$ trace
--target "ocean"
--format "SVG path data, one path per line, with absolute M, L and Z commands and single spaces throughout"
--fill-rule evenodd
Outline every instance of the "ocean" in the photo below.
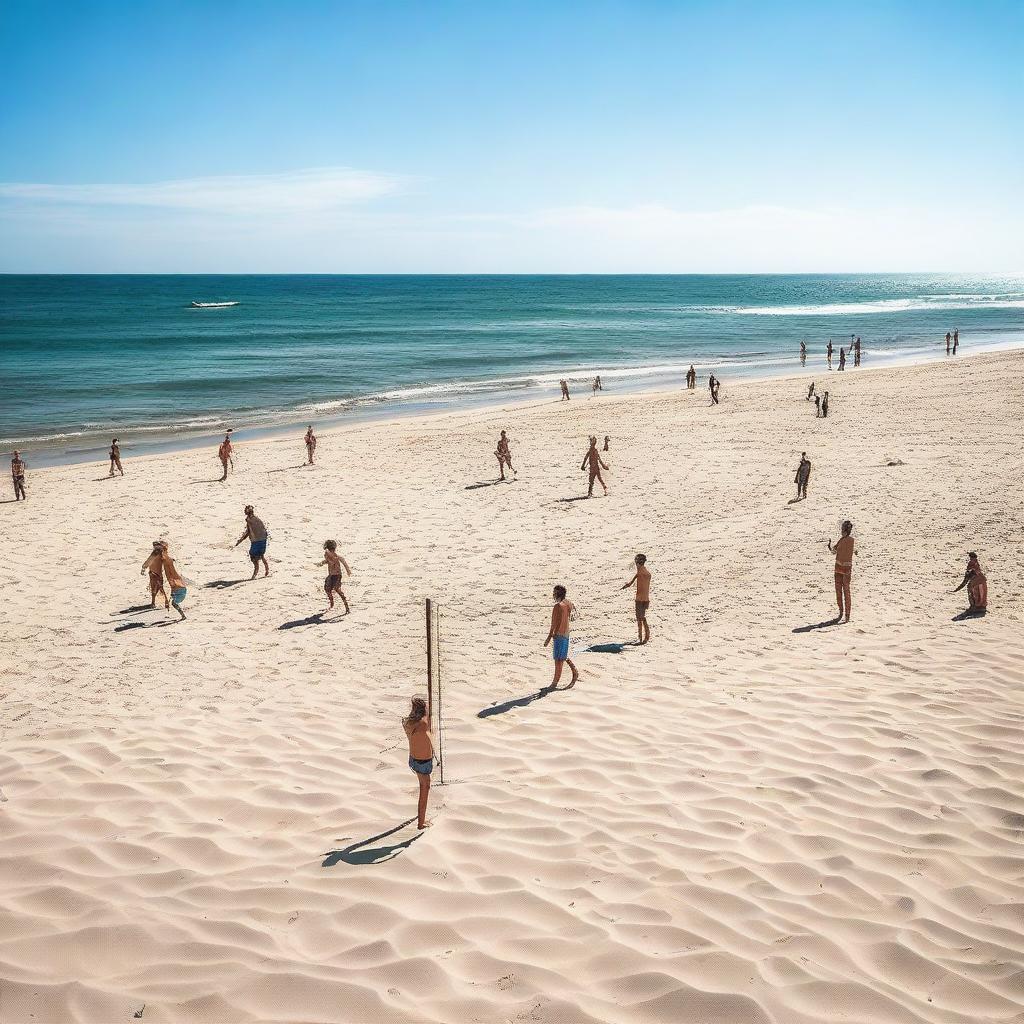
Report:
M 101 459 L 112 436 L 119 436 L 125 456 L 210 441 L 230 425 L 244 436 L 293 424 L 299 427 L 513 400 L 554 399 L 562 376 L 583 395 L 595 373 L 602 375 L 606 393 L 681 385 L 688 365 L 729 380 L 799 371 L 799 340 L 808 342 L 808 370 L 825 373 L 824 348 L 831 337 L 837 350 L 855 335 L 862 337 L 864 367 L 945 357 L 944 332 L 959 328 L 962 354 L 1024 344 L 1024 275 L 927 275 L 548 276 L 0 276 L 0 448 L 20 447 L 33 464 Z M 222 308 L 192 308 L 192 301 L 238 303 Z

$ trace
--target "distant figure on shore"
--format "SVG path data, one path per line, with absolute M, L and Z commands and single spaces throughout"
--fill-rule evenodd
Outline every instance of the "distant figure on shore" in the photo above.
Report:
M 27 465 L 20 455 L 20 451 L 16 450 L 12 452 L 11 468 L 12 479 L 16 501 L 21 500 L 27 500 L 25 485 L 25 478 Z
M 826 349 L 827 355 L 827 361 L 828 367 L 831 371 L 832 367 L 833 345 L 830 338 Z
M 845 371 L 846 365 L 846 351 L 843 347 L 840 350 L 839 366 L 838 367 L 839 371 Z
M 581 471 L 587 468 L 589 475 L 588 497 L 592 497 L 595 481 L 600 482 L 606 497 L 608 492 L 607 487 L 601 475 L 601 468 L 606 471 L 610 468 L 603 461 L 597 447 L 597 437 L 592 435 L 590 439 L 590 446 L 581 463 Z
M 800 356 L 801 366 L 804 366 L 806 363 L 806 342 L 802 340 L 800 343 Z
M 609 450 L 610 436 L 606 435 L 604 438 L 603 451 L 607 452 Z
M 636 574 L 620 589 L 625 590 L 636 583 L 635 602 L 635 615 L 638 632 L 638 645 L 644 645 L 650 640 L 650 631 L 646 616 L 650 601 L 650 588 L 651 574 L 646 567 L 647 556 L 639 553 L 635 558 Z
M 855 544 L 852 535 L 852 523 L 847 520 L 842 523 L 840 539 L 833 545 L 830 539 L 828 545 L 829 552 L 835 554 L 835 584 L 837 604 L 839 613 L 836 620 L 850 622 L 851 608 L 851 581 L 853 557 L 855 553 Z
M 163 572 L 171 592 L 171 604 L 179 614 L 181 620 L 187 619 L 181 607 L 187 595 L 186 583 L 178 571 L 173 559 L 169 556 L 169 544 L 165 541 L 161 543 Z
M 696 384 L 697 373 L 692 363 L 687 372 L 687 388 L 694 391 Z
M 151 553 L 144 562 L 140 575 L 145 575 L 148 571 L 151 597 L 151 607 L 156 608 L 156 597 L 158 593 L 163 597 L 165 610 L 169 609 L 170 605 L 168 597 L 164 587 L 163 566 L 163 545 L 161 541 L 154 541 Z
M 351 570 L 344 557 L 337 554 L 337 543 L 333 540 L 326 540 L 323 546 L 324 558 L 318 565 L 328 567 L 328 574 L 324 582 L 324 589 L 328 597 L 330 610 L 334 608 L 334 593 L 339 596 L 344 605 L 346 614 L 351 611 L 346 597 L 341 588 L 342 576 L 342 570 L 350 576 L 352 575 Z
M 317 439 L 314 433 L 313 426 L 310 424 L 304 437 L 304 442 L 307 452 L 307 465 L 313 465 L 315 450 L 317 446 Z
M 815 382 L 811 381 L 807 392 L 806 401 L 810 401 L 815 395 Z
M 962 583 L 954 589 L 953 594 L 967 586 L 968 590 L 969 606 L 966 614 L 973 615 L 986 615 L 988 598 L 987 585 L 987 579 L 981 569 L 977 554 L 969 551 L 967 566 Z
M 719 390 L 720 382 L 712 373 L 709 377 L 709 389 L 711 397 L 711 402 L 714 406 L 719 404 Z
M 119 442 L 117 438 L 113 438 L 109 453 L 110 461 L 110 468 L 108 476 L 113 477 L 115 473 L 115 468 L 123 478 L 124 472 L 121 463 Z
M 421 830 L 429 826 L 426 816 L 432 773 L 434 765 L 434 746 L 432 734 L 432 699 L 429 693 L 427 699 L 418 696 L 411 699 L 410 711 L 408 716 L 401 721 L 408 740 L 409 748 L 408 766 L 415 773 L 418 782 L 417 827 Z
M 511 462 L 510 448 L 505 429 L 501 430 L 495 453 L 499 463 L 500 475 L 501 480 L 506 480 L 505 471 L 506 464 L 515 477 L 516 472 Z
M 230 428 L 226 434 L 218 449 L 218 457 L 222 464 L 223 470 L 223 474 L 220 480 L 225 481 L 228 475 L 229 467 L 233 470 L 233 450 L 230 436 L 232 432 Z
M 855 352 L 854 364 L 855 368 L 860 366 L 861 362 L 861 341 L 860 336 L 857 336 L 854 346 L 854 354 Z
M 945 336 L 946 350 L 946 354 L 949 355 L 951 350 L 951 334 L 948 330 Z
M 559 382 L 561 389 L 562 401 L 566 401 L 570 400 L 570 396 L 567 381 L 563 379 Z
M 829 393 L 827 390 L 822 397 L 821 408 L 821 414 L 822 418 L 827 418 L 829 411 Z
M 959 342 L 959 334 L 958 329 L 953 331 L 953 344 L 952 353 L 955 357 L 957 354 Z
M 821 396 L 815 392 L 814 398 L 816 409 L 816 418 L 820 418 L 822 414 L 821 411 Z
M 797 488 L 797 500 L 806 499 L 807 495 L 807 488 L 811 471 L 811 462 L 807 459 L 806 452 L 802 452 L 801 459 L 796 472 L 795 481 Z
M 579 677 L 578 669 L 568 657 L 570 638 L 570 623 L 574 609 L 573 605 L 567 598 L 566 587 L 557 584 L 553 589 L 554 606 L 552 611 L 550 628 L 544 646 L 553 642 L 554 674 L 549 689 L 555 689 L 560 679 L 564 664 L 568 665 L 572 673 L 571 681 L 568 687 L 574 686 Z
M 235 543 L 235 548 L 247 538 L 250 542 L 248 556 L 252 562 L 253 568 L 251 579 L 256 579 L 261 561 L 264 568 L 264 577 L 269 576 L 269 567 L 266 557 L 268 534 L 266 526 L 260 518 L 256 516 L 253 506 L 248 505 L 244 508 L 246 527 L 243 533 Z
M 599 391 L 603 390 L 603 386 L 599 375 L 594 377 L 593 386 L 593 391 L 595 394 Z

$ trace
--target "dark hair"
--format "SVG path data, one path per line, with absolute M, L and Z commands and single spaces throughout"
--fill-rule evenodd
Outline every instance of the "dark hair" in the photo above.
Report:
M 978 556 L 977 556 L 976 552 L 972 552 L 974 551 L 968 553 L 970 559 L 975 559 L 976 561 Z
M 647 557 L 645 554 L 637 554 L 635 558 L 635 562 L 640 565 L 644 565 L 646 563 Z
M 414 725 L 425 719 L 427 714 L 427 707 L 425 699 L 420 696 L 411 697 L 410 714 L 402 721 L 406 724 Z
M 331 551 L 335 551 L 337 546 L 336 541 L 332 540 L 326 540 L 324 543 L 324 548 Z
M 847 520 L 842 523 L 842 533 L 846 535 L 852 532 L 853 525 L 851 521 Z
M 561 585 L 556 585 L 554 588 L 554 594 L 558 600 L 563 600 L 566 596 L 567 592 L 565 587 Z

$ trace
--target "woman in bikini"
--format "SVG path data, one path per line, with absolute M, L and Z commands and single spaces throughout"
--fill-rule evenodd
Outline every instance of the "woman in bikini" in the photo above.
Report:
M 417 810 L 417 827 L 422 830 L 430 824 L 425 820 L 432 773 L 434 765 L 434 746 L 431 732 L 432 712 L 432 704 L 430 698 L 412 697 L 409 715 L 401 721 L 409 743 L 409 766 L 416 775 L 419 786 Z
M 141 574 L 149 573 L 149 583 L 151 594 L 151 607 L 156 607 L 156 597 L 158 592 L 163 598 L 166 611 L 170 606 L 168 595 L 165 590 L 162 565 L 163 557 L 163 551 L 162 542 L 156 540 L 153 544 L 152 552 L 143 564 Z

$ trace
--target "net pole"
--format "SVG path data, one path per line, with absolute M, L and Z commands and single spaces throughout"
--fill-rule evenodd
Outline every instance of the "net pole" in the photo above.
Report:
M 442 678 L 440 644 L 440 620 L 439 611 L 435 608 L 435 624 L 436 634 L 434 640 L 436 648 L 437 666 L 438 727 L 438 746 L 440 783 L 443 787 L 445 782 L 444 775 L 443 738 L 442 697 Z

